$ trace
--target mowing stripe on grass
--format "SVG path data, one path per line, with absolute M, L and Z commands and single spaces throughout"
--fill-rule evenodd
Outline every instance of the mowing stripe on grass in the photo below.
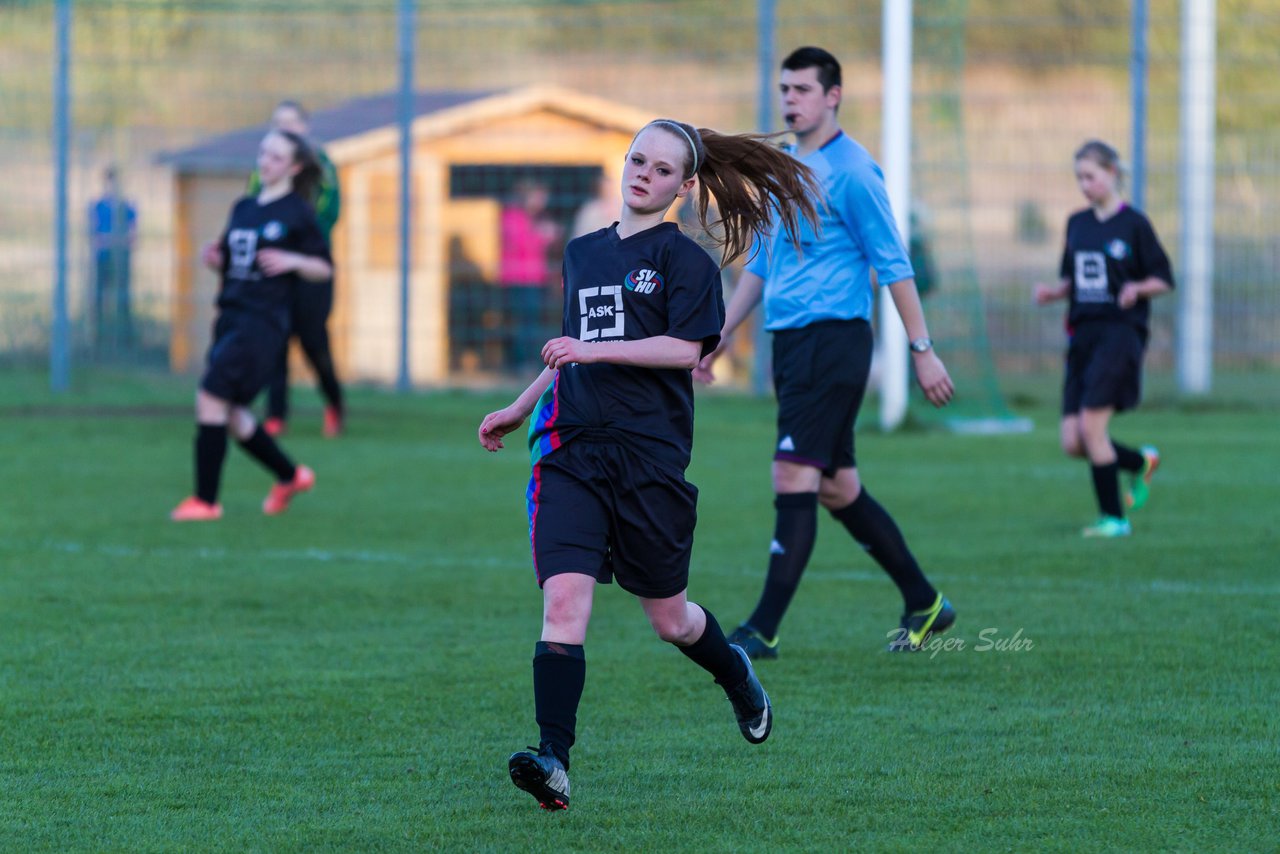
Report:
M 47 541 L 34 547 L 65 554 L 91 554 L 115 557 L 146 557 L 224 561 L 230 559 L 253 559 L 285 562 L 302 561 L 354 564 L 383 564 L 430 567 L 515 570 L 527 569 L 526 562 L 494 557 L 468 556 L 464 558 L 440 553 L 416 554 L 371 550 L 280 549 L 176 548 L 167 547 L 151 548 L 106 543 L 88 544 L 71 541 Z M 1280 596 L 1280 584 L 1211 583 L 1164 579 L 1122 580 L 1111 582 L 1099 579 L 1027 577 L 1005 577 L 1000 580 L 1003 587 L 1040 590 L 1121 591 L 1137 594 L 1162 594 L 1174 596 Z M 815 567 L 806 571 L 806 579 L 812 582 L 884 583 L 885 575 L 875 570 L 820 569 Z M 698 573 L 752 577 L 761 574 L 758 567 L 701 566 Z M 966 585 L 983 586 L 991 583 L 988 576 L 948 573 L 937 573 L 937 578 Z M 0 544 L 2 550 L 18 548 L 25 552 L 32 547 L 10 541 Z

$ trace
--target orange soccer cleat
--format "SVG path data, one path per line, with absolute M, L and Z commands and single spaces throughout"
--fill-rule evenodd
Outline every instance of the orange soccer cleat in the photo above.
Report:
M 210 504 L 195 496 L 189 496 L 170 512 L 170 519 L 176 522 L 199 521 L 212 521 L 219 520 L 223 513 L 221 505 L 216 503 Z
M 342 434 L 344 428 L 343 419 L 343 414 L 341 410 L 332 406 L 326 406 L 324 410 L 323 427 L 323 435 L 327 438 L 335 438 Z
M 275 483 L 263 503 L 263 512 L 268 515 L 276 515 L 284 512 L 295 495 L 312 489 L 316 480 L 314 471 L 305 465 L 298 465 L 293 480 L 286 483 Z

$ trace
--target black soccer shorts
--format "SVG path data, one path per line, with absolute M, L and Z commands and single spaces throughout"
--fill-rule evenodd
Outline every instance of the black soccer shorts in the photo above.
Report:
M 1067 351 L 1062 408 L 1062 415 L 1076 415 L 1083 409 L 1113 408 L 1118 413 L 1135 407 L 1141 399 L 1142 367 L 1145 347 L 1140 330 L 1125 322 L 1095 321 L 1079 325 L 1074 331 Z
M 569 572 L 592 575 L 603 584 L 614 578 L 623 589 L 642 598 L 667 598 L 686 590 L 696 517 L 697 489 L 679 473 L 639 456 L 619 442 L 576 437 L 537 462 L 534 467 L 526 496 L 534 567 L 540 587 L 552 575 Z
M 223 312 L 216 321 L 213 342 L 208 353 L 206 369 L 199 386 L 214 396 L 241 406 L 250 405 L 262 389 L 266 386 L 282 357 L 287 341 L 285 333 L 269 320 L 243 312 Z
M 833 476 L 838 469 L 855 466 L 854 425 L 864 397 L 870 370 L 873 342 L 871 327 L 867 320 L 823 321 L 800 328 L 775 332 L 773 344 L 773 379 L 778 403 L 777 430 L 774 459 L 812 466 L 821 470 L 824 476 Z

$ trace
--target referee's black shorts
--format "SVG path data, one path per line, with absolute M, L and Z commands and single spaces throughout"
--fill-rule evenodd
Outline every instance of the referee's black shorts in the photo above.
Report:
M 269 381 L 283 355 L 287 339 L 287 333 L 270 320 L 248 312 L 223 311 L 216 321 L 213 341 L 208 354 L 206 369 L 199 386 L 214 396 L 238 405 L 249 405 Z
M 1135 407 L 1141 399 L 1142 367 L 1145 345 L 1141 331 L 1125 322 L 1092 321 L 1077 325 L 1072 335 L 1067 353 L 1062 408 L 1062 415 L 1078 415 L 1082 409 L 1112 408 L 1118 413 Z
M 773 344 L 773 379 L 778 402 L 777 431 L 774 459 L 820 468 L 824 476 L 833 476 L 838 469 L 855 466 L 854 426 L 867 386 L 873 346 L 873 335 L 868 321 L 856 319 L 823 321 L 805 327 L 774 332 Z
M 667 598 L 686 590 L 696 517 L 697 490 L 681 473 L 656 464 L 615 441 L 578 436 L 535 463 L 526 496 L 534 567 L 539 587 L 552 575 L 570 572 L 591 575 L 604 584 L 615 578 L 622 589 L 642 598 Z

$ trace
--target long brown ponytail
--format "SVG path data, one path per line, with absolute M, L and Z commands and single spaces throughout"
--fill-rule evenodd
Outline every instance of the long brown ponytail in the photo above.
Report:
M 658 119 L 651 123 L 686 141 L 691 147 L 691 157 L 685 165 L 684 175 L 686 179 L 696 174 L 699 179 L 695 208 L 700 224 L 723 250 L 722 265 L 727 265 L 751 249 L 755 239 L 767 236 L 775 210 L 789 238 L 798 243 L 801 216 L 818 228 L 821 190 L 818 180 L 811 169 L 774 145 L 775 135 L 753 134 L 723 134 L 711 129 L 696 129 L 687 124 L 669 119 Z M 718 205 L 719 219 L 710 225 L 706 219 L 712 196 Z

